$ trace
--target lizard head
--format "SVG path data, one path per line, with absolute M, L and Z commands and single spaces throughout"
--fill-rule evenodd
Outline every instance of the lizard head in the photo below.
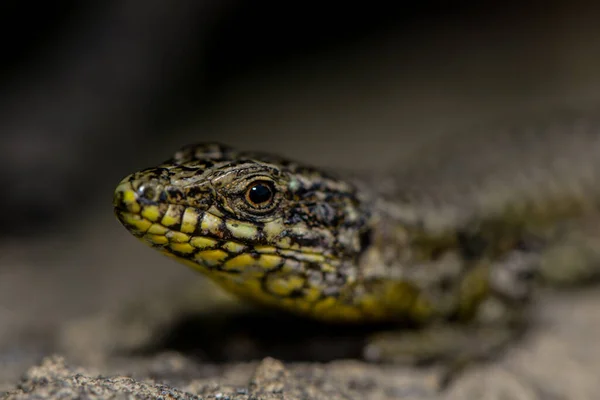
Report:
M 315 306 L 329 299 L 332 304 L 345 296 L 357 279 L 356 260 L 368 232 L 366 211 L 353 185 L 314 168 L 267 154 L 240 152 L 226 146 L 212 143 L 186 146 L 161 165 L 131 174 L 121 181 L 114 193 L 115 212 L 120 222 L 134 235 L 163 253 L 201 271 L 230 291 L 247 298 L 309 314 L 316 314 Z

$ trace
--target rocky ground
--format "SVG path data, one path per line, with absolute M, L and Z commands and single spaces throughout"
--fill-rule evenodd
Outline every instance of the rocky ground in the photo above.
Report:
M 56 238 L 56 242 L 21 250 L 48 260 L 48 269 L 43 271 L 23 265 L 2 276 L 0 283 L 1 304 L 13 304 L 12 309 L 4 310 L 1 338 L 0 389 L 6 399 L 154 398 L 175 399 L 452 399 L 475 398 L 528 399 L 594 399 L 600 391 L 600 349 L 596 337 L 600 324 L 600 294 L 595 288 L 568 293 L 544 293 L 538 303 L 539 319 L 530 334 L 513 346 L 497 360 L 469 369 L 444 392 L 437 392 L 440 369 L 435 366 L 416 368 L 366 363 L 360 360 L 360 348 L 369 330 L 328 327 L 281 315 L 255 310 L 241 306 L 195 274 L 140 246 L 132 239 L 115 223 L 108 209 L 106 215 L 83 223 L 73 231 L 77 236 Z M 58 246 L 73 246 L 72 250 L 61 257 L 47 259 L 45 253 Z M 108 245 L 121 255 L 116 260 L 100 250 Z M 4 261 L 9 261 L 18 254 L 3 252 Z M 85 239 L 75 246 L 73 237 Z

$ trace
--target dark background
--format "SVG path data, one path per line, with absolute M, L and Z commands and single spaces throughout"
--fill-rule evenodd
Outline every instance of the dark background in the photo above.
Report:
M 143 165 L 153 165 L 188 141 L 219 140 L 252 148 L 282 151 L 315 163 L 385 163 L 398 156 L 398 148 L 379 144 L 459 128 L 493 116 L 534 107 L 590 101 L 597 97 L 599 44 L 596 15 L 592 6 L 546 2 L 538 6 L 466 2 L 456 5 L 427 1 L 402 7 L 375 3 L 338 6 L 309 2 L 291 6 L 277 2 L 191 1 L 131 1 L 38 3 L 10 2 L 1 13 L 3 63 L 0 78 L 0 187 L 4 188 L 0 204 L 5 211 L 0 218 L 3 235 L 31 235 L 66 218 L 77 219 L 89 210 L 90 202 L 109 195 L 119 177 Z
M 14 337 L 25 329 L 43 337 L 66 319 L 117 305 L 166 286 L 191 279 L 194 274 L 137 244 L 116 222 L 111 210 L 112 189 L 124 175 L 168 158 L 180 145 L 195 141 L 216 140 L 249 149 L 275 151 L 319 165 L 384 169 L 423 141 L 478 123 L 517 113 L 555 108 L 595 106 L 600 98 L 600 12 L 592 2 L 488 3 L 408 2 L 401 7 L 369 2 L 329 4 L 308 1 L 291 5 L 286 2 L 218 0 L 191 1 L 128 0 L 120 1 L 9 2 L 0 6 L 0 191 L 0 349 L 15 349 Z

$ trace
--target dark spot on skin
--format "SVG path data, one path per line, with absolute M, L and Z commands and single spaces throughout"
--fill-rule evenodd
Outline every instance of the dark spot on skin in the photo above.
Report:
M 517 279 L 520 281 L 526 282 L 530 282 L 534 280 L 537 276 L 537 274 L 535 270 L 531 269 L 526 269 L 517 272 Z
M 286 215 L 286 222 L 285 220 L 286 225 L 295 225 L 305 220 L 305 215 L 306 214 L 301 211 L 300 212 L 298 207 L 289 210 Z
M 159 167 L 155 168 L 151 168 L 141 171 L 140 174 L 143 174 L 145 180 L 157 180 L 159 181 L 167 179 L 170 175 L 170 170 L 165 168 Z
M 203 191 L 201 187 L 197 186 L 192 186 L 186 189 L 186 196 L 191 197 L 198 197 L 201 193 L 202 195 Z
M 359 237 L 360 244 L 360 248 L 359 255 L 363 253 L 365 251 L 371 246 L 372 242 L 372 230 L 370 229 L 362 232 Z
M 515 249 L 520 251 L 527 252 L 541 252 L 547 244 L 542 238 L 529 235 L 525 235 L 525 236 L 516 241 Z
M 320 275 L 321 273 L 321 268 L 319 264 L 314 262 L 308 262 L 306 263 L 305 264 L 305 268 L 309 271 L 314 271 L 319 273 Z
M 446 249 L 444 248 L 438 247 L 434 247 L 436 248 L 432 248 L 430 252 L 430 256 L 433 262 L 434 261 L 441 259 L 440 258 L 444 253 Z
M 440 279 L 438 286 L 439 290 L 443 293 L 449 292 L 451 290 L 455 287 L 453 280 L 449 277 L 445 276 Z
M 203 168 L 199 168 L 198 166 L 192 167 L 184 165 L 178 165 L 178 169 L 181 171 L 192 172 L 202 172 L 203 169 L 207 169 L 212 167 L 214 165 L 211 161 L 206 161 L 206 162 L 202 164 Z
M 287 297 L 292 299 L 303 298 L 304 296 L 302 289 L 294 289 Z
M 480 235 L 474 235 L 463 232 L 459 232 L 457 236 L 459 243 L 459 247 L 461 251 L 463 257 L 467 260 L 474 260 L 480 258 L 484 253 L 488 246 L 488 242 L 485 238 Z
M 308 195 L 308 191 L 306 187 L 297 185 L 299 186 L 294 187 L 294 188 L 293 192 L 291 189 L 289 193 L 299 197 L 305 197 Z
M 306 247 L 310 248 L 319 247 L 322 245 L 322 238 L 318 237 L 307 237 L 294 235 L 286 233 L 287 234 L 285 234 L 281 236 L 288 237 L 289 237 L 292 242 L 297 244 L 302 247 Z

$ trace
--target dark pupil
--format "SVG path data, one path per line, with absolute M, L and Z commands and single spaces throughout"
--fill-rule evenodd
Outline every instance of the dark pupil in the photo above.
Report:
M 252 202 L 256 204 L 260 204 L 266 202 L 270 200 L 272 196 L 272 192 L 270 187 L 264 184 L 257 184 L 252 186 L 249 193 L 249 198 Z

